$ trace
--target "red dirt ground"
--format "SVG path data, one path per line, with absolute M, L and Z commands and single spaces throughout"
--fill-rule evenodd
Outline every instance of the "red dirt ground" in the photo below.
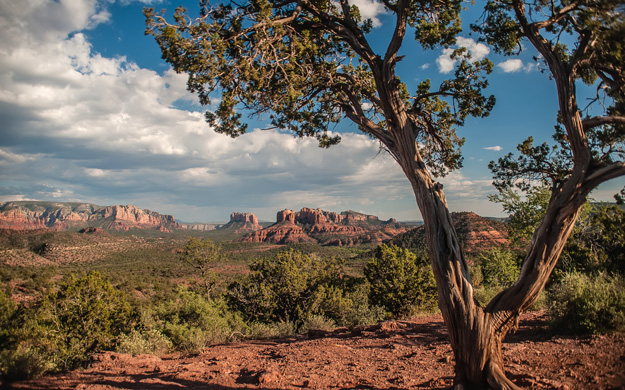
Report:
M 82 390 L 125 389 L 197 389 L 220 390 L 243 389 L 374 389 L 379 390 L 402 389 L 448 389 L 453 383 L 453 358 L 441 316 L 416 317 L 413 321 L 386 322 L 379 325 L 349 331 L 344 329 L 298 338 L 264 341 L 249 341 L 211 347 L 198 356 L 169 355 L 160 358 L 152 355 L 130 355 L 108 352 L 96 355 L 91 368 L 45 377 L 34 381 L 5 384 L 8 389 L 78 389 Z M 546 317 L 538 312 L 523 315 L 517 332 L 509 336 L 504 344 L 504 351 L 507 374 L 518 386 L 534 389 L 625 389 L 625 334 L 598 336 L 564 336 L 551 334 L 545 327 Z

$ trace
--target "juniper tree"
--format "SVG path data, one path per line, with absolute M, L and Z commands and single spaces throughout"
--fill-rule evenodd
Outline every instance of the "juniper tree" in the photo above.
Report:
M 453 226 L 442 187 L 436 179 L 462 165 L 460 149 L 464 141 L 455 131 L 469 116 L 486 117 L 494 105 L 494 98 L 483 94 L 492 65 L 489 60 L 473 61 L 465 48 L 452 51 L 457 65 L 453 77 L 433 88 L 429 80 L 421 82 L 415 90 L 409 90 L 395 71 L 404 41 L 412 36 L 426 49 L 452 46 L 460 30 L 461 0 L 383 0 L 379 3 L 395 24 L 385 49 L 376 53 L 371 42 L 373 21 L 362 18 L 359 9 L 345 0 L 252 0 L 214 4 L 201 0 L 199 16 L 191 19 L 183 8 L 177 8 L 170 23 L 163 14 L 146 8 L 147 32 L 155 36 L 164 57 L 178 73 L 188 73 L 188 90 L 197 93 L 201 104 L 210 105 L 213 94 L 220 95 L 218 109 L 205 115 L 214 130 L 236 137 L 246 132 L 241 112 L 268 117 L 273 127 L 292 131 L 297 136 L 315 136 L 323 148 L 341 141 L 327 129 L 344 118 L 353 121 L 363 133 L 377 139 L 400 166 L 410 182 L 425 224 L 429 256 L 438 289 L 439 305 L 448 330 L 456 364 L 455 384 L 459 388 L 516 388 L 504 373 L 501 345 L 503 337 L 513 328 L 521 312 L 532 303 L 543 288 L 569 232 L 584 194 L 601 182 L 625 173 L 622 162 L 612 162 L 614 152 L 594 153 L 613 138 L 622 144 L 621 110 L 623 101 L 622 45 L 611 45 L 611 40 L 622 42 L 622 11 L 617 4 L 593 1 L 556 5 L 552 2 L 544 4 L 547 23 L 536 25 L 523 17 L 524 2 L 489 3 L 485 16 L 489 26 L 482 26 L 485 39 L 509 53 L 522 38 L 548 27 L 552 35 L 556 27 L 571 35 L 580 34 L 581 47 L 569 58 L 565 48 L 533 34 L 530 42 L 549 48 L 542 57 L 569 72 L 564 85 L 555 71 L 564 130 L 559 139 L 571 143 L 570 172 L 559 171 L 561 183 L 555 191 L 555 207 L 548 212 L 516 283 L 483 308 L 474 300 L 468 267 Z M 600 76 L 609 105 L 608 115 L 581 120 L 574 97 L 569 90 L 580 76 L 589 81 L 592 75 Z M 552 156 L 536 154 L 525 156 L 538 168 L 552 160 Z M 584 11 L 598 6 L 603 19 Z M 565 21 L 580 13 L 581 22 L 565 25 Z M 501 180 L 514 180 L 502 167 Z M 544 3 L 532 3 L 532 12 L 537 12 Z

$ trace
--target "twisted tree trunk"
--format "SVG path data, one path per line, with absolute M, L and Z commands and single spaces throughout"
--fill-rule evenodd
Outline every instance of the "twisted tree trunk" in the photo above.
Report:
M 516 385 L 506 377 L 502 352 L 502 342 L 507 333 L 516 327 L 519 315 L 534 303 L 543 289 L 571 232 L 587 194 L 575 180 L 570 180 L 561 192 L 552 199 L 546 216 L 533 238 L 531 246 L 518 279 L 514 285 L 497 296 L 484 309 L 475 301 L 467 264 L 453 225 L 441 184 L 433 181 L 422 160 L 415 144 L 393 152 L 410 182 L 423 218 L 427 237 L 429 257 L 437 283 L 439 304 L 448 332 L 455 359 L 455 385 L 457 389 L 519 389 Z M 405 142 L 394 142 L 401 147 L 409 144 Z M 411 135 L 405 131 L 406 137 Z

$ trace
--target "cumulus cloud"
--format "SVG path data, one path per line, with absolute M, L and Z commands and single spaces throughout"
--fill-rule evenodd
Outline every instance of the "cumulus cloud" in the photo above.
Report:
M 348 0 L 348 3 L 353 6 L 354 5 L 358 7 L 361 16 L 363 20 L 370 19 L 372 20 L 373 27 L 381 27 L 381 22 L 378 17 L 381 14 L 385 12 L 385 8 L 381 2 L 374 0 Z
M 512 73 L 516 72 L 523 71 L 527 73 L 538 69 L 538 65 L 536 62 L 526 63 L 524 64 L 521 59 L 509 59 L 505 61 L 498 64 L 497 65 L 498 68 L 505 73 Z
M 378 157 L 379 145 L 364 135 L 344 134 L 342 144 L 329 150 L 320 150 L 315 139 L 299 139 L 277 131 L 253 130 L 235 140 L 213 132 L 204 121 L 202 111 L 177 108 L 180 101 L 193 102 L 197 99 L 186 91 L 186 77 L 169 70 L 161 73 L 140 67 L 121 56 L 107 57 L 95 52 L 84 31 L 109 18 L 106 9 L 100 9 L 96 1 L 74 0 L 48 3 L 26 3 L 22 8 L 1 2 L 0 27 L 24 39 L 0 41 L 0 50 L 6 54 L 0 57 L 0 114 L 7 121 L 0 129 L 0 161 L 3 184 L 0 194 L 1 199 L 49 199 L 92 202 L 98 204 L 131 203 L 165 212 L 157 207 L 171 207 L 171 212 L 183 219 L 215 220 L 213 215 L 197 216 L 197 210 L 224 215 L 243 209 L 261 210 L 274 219 L 276 210 L 284 206 L 281 202 L 313 207 L 349 206 L 363 203 L 363 191 L 370 191 L 366 202 L 379 203 L 388 198 L 383 190 L 384 183 L 401 181 L 402 173 L 391 158 Z M 361 2 L 363 17 L 376 17 L 381 9 L 373 2 Z M 54 16 L 45 27 L 40 24 L 39 15 L 44 12 Z M 386 180 L 376 186 L 371 183 L 373 177 Z
M 458 48 L 464 47 L 469 51 L 472 60 L 477 61 L 484 59 L 489 54 L 490 50 L 486 45 L 477 42 L 471 38 L 457 37 L 456 46 Z M 453 53 L 454 49 L 450 48 L 446 48 L 436 60 L 440 73 L 451 73 L 455 67 L 456 60 L 451 57 Z
M 404 220 L 419 218 L 412 190 L 395 161 L 380 150 L 378 143 L 361 134 L 344 133 L 342 143 L 327 150 L 320 149 L 314 139 L 300 139 L 278 131 L 253 130 L 235 140 L 213 132 L 205 122 L 201 110 L 189 104 L 197 99 L 186 91 L 186 77 L 169 70 L 159 72 L 141 67 L 122 56 L 105 56 L 94 49 L 86 31 L 114 17 L 103 5 L 109 3 L 92 0 L 20 2 L 0 1 L 0 26 L 6 38 L 0 41 L 0 115 L 4 119 L 0 131 L 0 199 L 53 199 L 61 201 L 83 201 L 103 205 L 129 203 L 167 213 L 187 221 L 217 221 L 225 219 L 233 211 L 255 211 L 261 219 L 272 220 L 281 208 L 321 207 L 336 211 L 351 209 Z M 376 1 L 357 0 L 352 3 L 359 6 L 363 17 L 376 21 L 383 9 Z M 468 178 L 450 175 L 447 184 L 454 190 L 467 184 Z M 472 45 L 476 58 L 485 52 L 477 45 Z
M 504 149 L 501 146 L 497 145 L 495 146 L 485 147 L 482 149 L 494 151 L 500 151 Z
M 523 68 L 523 64 L 522 60 L 518 59 L 510 59 L 498 64 L 499 68 L 506 73 L 514 72 L 518 72 L 519 71 Z

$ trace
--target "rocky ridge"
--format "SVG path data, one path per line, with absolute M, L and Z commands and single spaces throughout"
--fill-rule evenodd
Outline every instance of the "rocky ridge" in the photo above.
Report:
M 494 246 L 508 245 L 508 229 L 505 223 L 482 217 L 472 212 L 452 212 L 451 217 L 461 245 L 466 253 L 477 252 L 488 249 Z M 388 243 L 414 250 L 426 247 L 425 227 L 421 226 L 409 231 L 398 235 L 389 241 Z
M 86 203 L 38 202 L 7 202 L 0 205 L 0 229 L 21 230 L 29 230 L 45 228 L 60 231 L 60 230 L 79 229 L 89 227 L 97 227 L 109 230 L 154 229 L 161 231 L 170 231 L 184 228 L 170 215 L 164 215 L 147 209 L 143 210 L 133 205 L 117 205 L 104 207 Z
M 287 209 L 279 211 L 276 218 L 276 223 L 266 228 L 255 231 L 242 237 L 240 241 L 249 242 L 258 242 L 279 244 L 302 243 L 308 242 L 326 245 L 351 246 L 366 243 L 380 243 L 409 229 L 392 218 L 385 222 L 375 216 L 349 211 L 338 213 L 326 211 L 319 209 L 303 208 L 298 212 Z

